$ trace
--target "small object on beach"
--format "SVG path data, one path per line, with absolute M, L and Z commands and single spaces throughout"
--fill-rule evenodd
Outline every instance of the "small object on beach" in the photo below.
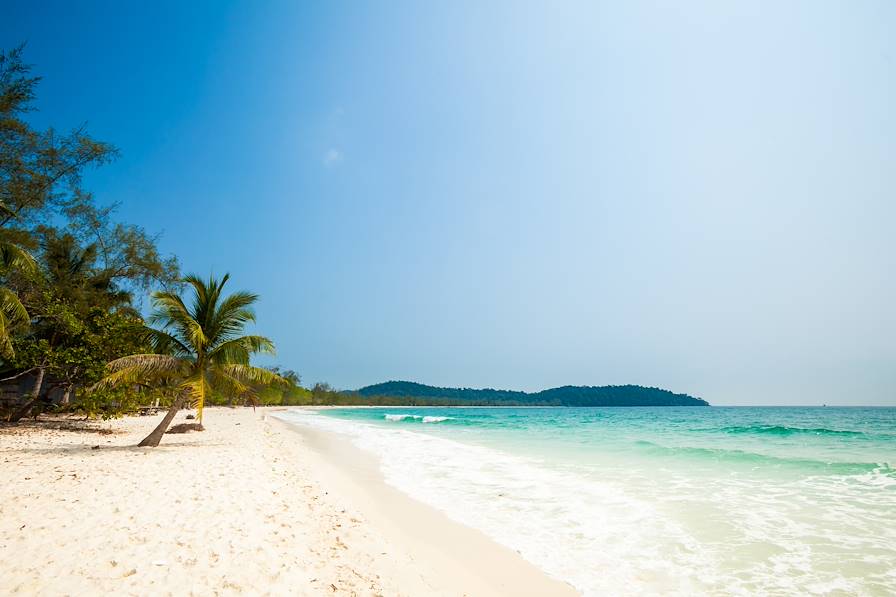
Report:
M 195 415 L 191 414 L 187 414 L 185 418 L 188 420 L 191 420 L 196 418 Z
M 123 574 L 123 577 L 128 577 L 136 574 L 137 573 L 136 569 L 132 569 L 134 568 L 131 569 Z
M 173 434 L 186 433 L 192 431 L 203 431 L 204 427 L 199 423 L 184 423 L 173 426 L 165 433 L 169 434 Z
M 26 526 L 26 524 L 23 524 L 19 529 L 19 530 L 23 530 Z
M 96 445 L 91 447 L 91 450 L 97 450 L 101 447 L 98 445 Z
M 167 561 L 163 560 L 157 560 L 153 562 L 153 565 L 158 566 L 168 566 Z

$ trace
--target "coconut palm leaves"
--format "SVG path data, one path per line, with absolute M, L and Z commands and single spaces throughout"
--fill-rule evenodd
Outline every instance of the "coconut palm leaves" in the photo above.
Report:
M 36 263 L 33 257 L 27 251 L 16 245 L 7 241 L 0 241 L 0 268 L 7 269 L 15 268 L 28 271 L 32 271 L 36 269 Z
M 14 354 L 12 343 L 12 331 L 17 327 L 23 326 L 28 323 L 29 319 L 28 313 L 16 294 L 8 288 L 4 287 L 0 287 L 0 355 L 6 358 L 11 358 Z
M 241 291 L 224 297 L 222 291 L 230 276 L 219 279 L 212 277 L 205 281 L 191 274 L 184 279 L 190 291 L 188 302 L 175 292 L 161 291 L 154 293 L 152 299 L 154 311 L 147 321 L 152 327 L 146 328 L 146 335 L 156 354 L 140 354 L 117 359 L 108 365 L 109 374 L 97 386 L 126 386 L 156 382 L 176 384 L 182 401 L 189 401 L 198 411 L 198 420 L 202 421 L 202 410 L 209 395 L 215 390 L 233 397 L 254 399 L 254 386 L 285 382 L 271 371 L 249 365 L 251 355 L 261 353 L 274 354 L 274 344 L 264 336 L 241 334 L 247 325 L 256 321 L 252 306 L 258 299 L 257 295 Z
M 0 286 L 0 356 L 11 358 L 14 354 L 11 338 L 12 331 L 17 327 L 26 325 L 30 318 L 24 306 L 14 291 L 4 286 Z M 17 269 L 24 272 L 31 272 L 36 271 L 37 267 L 35 260 L 27 251 L 8 241 L 0 241 L 0 272 L 5 273 L 12 269 Z

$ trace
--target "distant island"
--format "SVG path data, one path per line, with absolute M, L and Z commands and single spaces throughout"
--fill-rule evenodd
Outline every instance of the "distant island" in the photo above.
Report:
M 354 392 L 343 392 L 346 396 L 351 395 L 371 404 L 433 406 L 565 406 L 569 407 L 630 406 L 710 406 L 705 400 L 685 394 L 677 394 L 664 389 L 634 385 L 606 386 L 564 386 L 533 393 L 507 390 L 435 387 L 408 381 L 390 381 L 364 387 Z

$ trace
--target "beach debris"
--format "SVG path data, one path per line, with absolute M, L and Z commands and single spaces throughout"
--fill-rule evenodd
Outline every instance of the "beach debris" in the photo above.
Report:
M 184 423 L 175 425 L 166 431 L 167 434 L 174 434 L 185 433 L 193 431 L 203 431 L 204 427 L 199 423 Z
M 153 565 L 158 566 L 166 566 L 168 565 L 167 561 L 163 560 L 155 560 L 157 561 L 153 561 Z
M 191 414 L 187 414 L 185 418 L 188 420 L 192 420 L 196 418 L 195 415 Z
M 91 447 L 91 450 L 96 450 L 100 449 L 100 447 L 99 445 L 95 445 Z
M 137 571 L 134 567 L 123 574 L 122 577 L 128 577 L 136 574 L 138 572 Z

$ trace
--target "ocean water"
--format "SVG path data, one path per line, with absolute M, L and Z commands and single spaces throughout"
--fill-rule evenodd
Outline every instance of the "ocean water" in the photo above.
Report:
M 347 440 L 378 455 L 386 482 L 515 550 L 549 574 L 568 582 L 587 595 L 896 595 L 896 408 L 394 408 L 295 410 L 280 414 L 285 420 L 345 434 Z

